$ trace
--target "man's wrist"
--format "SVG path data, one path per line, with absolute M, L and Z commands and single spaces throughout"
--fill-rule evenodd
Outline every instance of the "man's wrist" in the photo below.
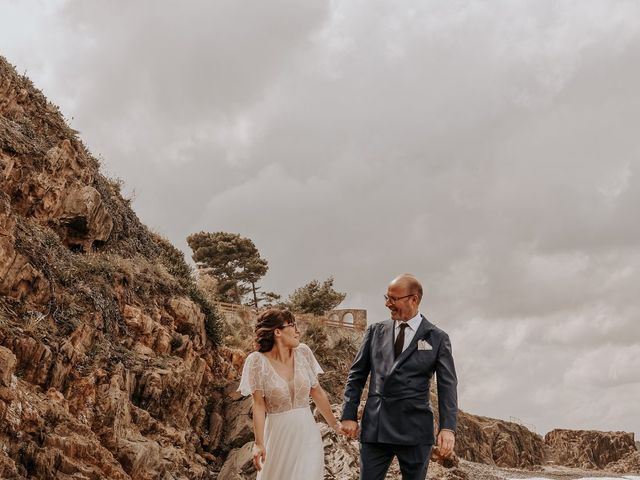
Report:
M 457 433 L 454 430 L 446 428 L 443 428 L 439 430 L 441 431 L 439 432 L 446 431 L 450 432 L 455 435 Z

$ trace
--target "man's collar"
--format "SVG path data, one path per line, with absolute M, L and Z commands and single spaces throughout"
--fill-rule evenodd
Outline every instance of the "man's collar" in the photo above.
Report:
M 417 330 L 422 320 L 422 316 L 420 312 L 418 312 L 417 315 L 410 319 L 410 320 L 406 321 L 407 325 L 414 331 L 418 331 Z M 400 321 L 396 321 L 393 323 L 395 323 L 394 328 L 398 328 Z

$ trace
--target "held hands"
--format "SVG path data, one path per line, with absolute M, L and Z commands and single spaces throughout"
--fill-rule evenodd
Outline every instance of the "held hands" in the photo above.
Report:
M 255 467 L 257 471 L 260 471 L 264 462 L 266 458 L 266 450 L 264 446 L 254 443 L 252 449 L 253 462 Z
M 330 428 L 332 428 L 334 432 L 338 435 L 347 436 L 349 436 L 345 431 L 343 427 L 343 423 L 339 421 L 338 421 Z
M 352 420 L 342 420 L 341 425 L 342 433 L 350 438 L 357 439 L 359 432 L 359 427 L 357 422 Z

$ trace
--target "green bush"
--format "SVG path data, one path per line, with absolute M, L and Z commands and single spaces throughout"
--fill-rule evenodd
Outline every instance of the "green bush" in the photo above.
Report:
M 192 301 L 198 305 L 205 316 L 205 329 L 207 336 L 214 346 L 218 346 L 222 344 L 222 333 L 223 325 L 222 320 L 218 312 L 216 307 L 207 300 L 202 292 L 198 289 L 194 282 L 188 289 L 187 292 Z

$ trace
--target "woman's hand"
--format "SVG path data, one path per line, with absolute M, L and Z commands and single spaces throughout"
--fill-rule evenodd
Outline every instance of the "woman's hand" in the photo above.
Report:
M 351 436 L 349 432 L 345 427 L 346 425 L 338 420 L 333 413 L 326 393 L 318 382 L 316 386 L 312 387 L 310 393 L 318 409 L 327 423 L 337 434 Z M 351 422 L 355 424 L 357 430 L 357 423 Z M 348 422 L 348 420 L 344 422 Z
M 337 435 L 345 435 L 347 434 L 343 431 L 341 422 L 339 421 L 338 421 L 331 427 Z
M 260 471 L 266 458 L 266 450 L 264 446 L 264 431 L 266 412 L 265 400 L 261 390 L 257 390 L 253 392 L 253 426 L 255 439 L 252 449 L 253 462 L 257 471 Z
M 253 462 L 256 469 L 258 471 L 262 470 L 262 465 L 266 459 L 266 450 L 264 446 L 260 444 L 254 443 L 252 449 Z

